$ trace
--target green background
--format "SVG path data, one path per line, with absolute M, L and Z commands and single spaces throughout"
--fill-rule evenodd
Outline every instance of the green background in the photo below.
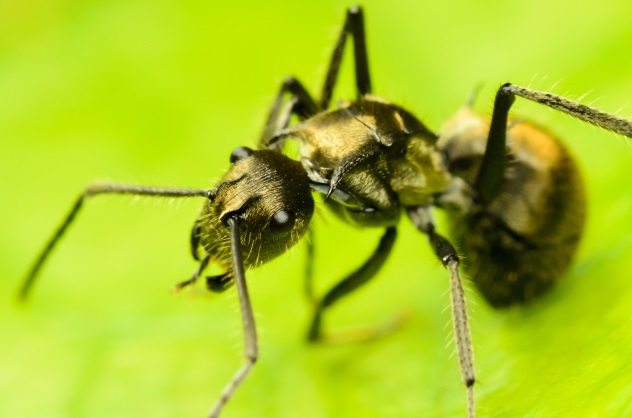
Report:
M 122 0 L 89 2 L 0 0 L 0 279 L 0 417 L 203 417 L 241 361 L 241 328 L 235 293 L 209 295 L 201 288 L 175 296 L 168 292 L 173 284 L 188 277 L 195 267 L 188 253 L 188 234 L 201 202 L 104 197 L 91 201 L 43 272 L 29 305 L 22 309 L 14 303 L 15 290 L 33 258 L 83 187 L 95 178 L 169 186 L 210 187 L 227 168 L 229 152 L 237 145 L 253 145 L 282 78 L 292 73 L 314 92 L 318 90 L 347 2 L 227 2 Z M 632 241 L 630 175 L 632 152 L 630 141 L 518 99 L 513 115 L 534 120 L 563 137 L 583 170 L 590 201 L 586 234 L 576 262 L 555 290 L 530 307 L 493 311 L 473 289 L 468 293 L 478 375 L 477 398 L 480 417 L 632 417 Z M 248 275 L 261 341 L 260 363 L 227 407 L 223 417 L 464 417 L 465 400 L 451 338 L 447 274 L 434 259 L 423 238 L 404 220 L 393 256 L 373 283 L 332 310 L 326 319 L 331 328 L 381 322 L 402 309 L 412 314 L 400 332 L 371 344 L 311 348 L 302 341 L 310 312 L 302 292 L 303 245 Z M 365 2 L 369 55 L 375 92 L 408 108 L 435 130 L 460 107 L 476 84 L 484 84 L 475 108 L 489 114 L 495 89 L 505 80 L 563 94 L 625 116 L 632 117 L 632 3 L 628 0 L 589 2 L 540 0 L 515 2 L 490 2 Z M 379 230 L 355 230 L 337 222 L 321 208 L 314 219 L 317 235 L 319 292 L 363 260 L 377 241 Z M 348 64 L 336 97 L 349 97 L 354 91 Z

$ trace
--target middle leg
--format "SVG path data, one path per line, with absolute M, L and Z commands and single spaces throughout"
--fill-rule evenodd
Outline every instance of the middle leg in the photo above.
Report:
M 326 78 L 321 92 L 320 107 L 322 110 L 328 108 L 333 94 L 333 91 L 338 75 L 346 41 L 347 35 L 351 35 L 354 43 L 355 73 L 358 98 L 371 93 L 371 86 L 366 45 L 366 39 L 364 27 L 364 18 L 362 9 L 358 6 L 354 6 L 347 10 L 346 18 L 341 32 L 337 40 L 330 62 Z
M 316 303 L 314 313 L 308 333 L 307 339 L 311 342 L 332 341 L 331 336 L 324 335 L 322 329 L 322 317 L 326 309 L 331 306 L 343 297 L 357 289 L 368 282 L 379 270 L 385 262 L 393 247 L 397 233 L 396 227 L 388 227 L 384 233 L 375 251 L 367 261 L 355 271 L 342 280 L 329 290 L 322 299 Z M 384 333 L 385 329 L 373 329 L 362 333 L 359 339 L 369 339 Z

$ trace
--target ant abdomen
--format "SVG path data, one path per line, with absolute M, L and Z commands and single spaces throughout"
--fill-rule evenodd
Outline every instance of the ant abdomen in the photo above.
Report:
M 508 160 L 502 184 L 496 196 L 485 204 L 478 204 L 465 213 L 451 213 L 450 223 L 467 272 L 485 298 L 496 308 L 530 301 L 549 289 L 562 275 L 572 261 L 582 234 L 585 215 L 585 199 L 583 185 L 576 165 L 566 149 L 555 137 L 530 123 L 514 122 L 507 131 Z M 481 163 L 487 139 L 488 123 L 468 110 L 464 109 L 444 127 L 439 144 L 449 159 L 451 172 L 473 186 Z
M 306 172 L 299 163 L 280 153 L 269 150 L 251 150 L 247 148 L 237 148 L 231 157 L 232 165 L 220 182 L 212 197 L 204 206 L 194 229 L 194 247 L 201 246 L 211 259 L 230 272 L 231 267 L 230 229 L 227 224 L 227 218 L 237 216 L 240 220 L 240 233 L 244 267 L 255 267 L 277 257 L 297 242 L 306 231 L 314 209 L 314 204 Z

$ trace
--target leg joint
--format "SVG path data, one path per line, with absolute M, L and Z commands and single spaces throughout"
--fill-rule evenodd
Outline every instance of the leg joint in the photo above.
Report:
M 297 78 L 293 76 L 289 76 L 285 77 L 282 83 L 282 87 L 284 91 L 285 90 L 292 91 L 294 87 L 298 84 L 300 84 Z
M 442 257 L 441 261 L 444 266 L 447 266 L 453 263 L 458 264 L 456 265 L 460 264 L 460 258 L 456 252 L 453 252 Z
M 496 96 L 495 103 L 495 108 L 499 106 L 502 109 L 508 110 L 515 101 L 515 96 L 513 86 L 511 83 L 504 83 L 499 89 Z
M 350 6 L 347 10 L 347 14 L 348 18 L 352 19 L 356 19 L 364 17 L 363 16 L 363 12 L 362 7 L 358 5 Z

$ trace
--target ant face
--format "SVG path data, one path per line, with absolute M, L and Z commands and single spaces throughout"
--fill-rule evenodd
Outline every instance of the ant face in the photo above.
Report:
M 252 267 L 264 263 L 281 254 L 296 243 L 306 231 L 314 209 L 314 204 L 306 174 L 301 164 L 277 152 L 269 150 L 254 151 L 247 148 L 237 148 L 231 156 L 232 165 L 220 182 L 213 196 L 203 209 L 198 222 L 200 226 L 200 243 L 211 257 L 226 269 L 230 269 L 231 259 L 229 229 L 226 221 L 229 217 L 236 216 L 240 219 L 241 238 L 245 267 Z

